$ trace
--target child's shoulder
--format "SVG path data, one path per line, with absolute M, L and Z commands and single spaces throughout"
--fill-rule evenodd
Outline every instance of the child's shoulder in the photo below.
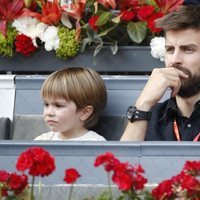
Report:
M 49 131 L 49 132 L 41 134 L 42 135 L 37 136 L 34 140 L 53 140 L 53 139 L 55 136 L 55 132 L 51 131 Z
M 90 130 L 91 131 L 89 131 L 84 135 L 81 137 L 80 136 L 80 140 L 96 141 L 106 141 L 106 139 L 102 136 L 95 132 Z

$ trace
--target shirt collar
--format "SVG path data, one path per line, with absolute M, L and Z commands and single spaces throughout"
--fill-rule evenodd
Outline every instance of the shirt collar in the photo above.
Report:
M 163 120 L 165 117 L 165 119 L 170 118 L 175 115 L 179 115 L 180 114 L 176 101 L 175 97 L 172 97 L 168 100 L 167 105 L 160 119 L 161 120 Z
M 178 108 L 175 97 L 172 97 L 168 100 L 167 105 L 160 119 L 161 120 L 165 119 L 164 118 L 166 119 L 170 117 L 170 118 L 176 115 L 181 116 L 181 114 Z M 195 103 L 194 110 L 200 109 L 200 100 L 199 100 Z
M 200 108 L 200 100 L 198 100 L 195 104 L 194 108 L 196 108 L 194 109 Z

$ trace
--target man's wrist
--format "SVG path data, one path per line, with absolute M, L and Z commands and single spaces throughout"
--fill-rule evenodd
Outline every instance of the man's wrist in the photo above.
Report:
M 127 114 L 126 112 L 127 117 L 130 121 L 131 122 L 137 121 L 140 120 L 146 120 L 148 121 L 151 117 L 151 112 L 143 111 L 138 109 L 137 107 L 133 106 L 129 106 L 128 110 L 127 108 Z

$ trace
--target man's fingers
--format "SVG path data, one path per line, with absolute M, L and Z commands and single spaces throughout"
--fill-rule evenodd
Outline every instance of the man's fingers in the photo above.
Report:
M 181 86 L 181 84 L 180 80 L 178 81 L 172 81 L 171 86 L 171 91 L 172 89 L 171 96 L 174 97 L 177 95 L 177 94 Z

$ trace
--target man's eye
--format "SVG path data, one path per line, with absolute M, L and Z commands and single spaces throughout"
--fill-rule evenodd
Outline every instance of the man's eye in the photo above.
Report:
M 167 48 L 164 50 L 168 53 L 173 53 L 174 51 L 174 49 L 172 48 Z
M 186 48 L 185 47 L 184 52 L 189 53 L 195 52 L 194 51 L 194 50 L 190 48 Z

